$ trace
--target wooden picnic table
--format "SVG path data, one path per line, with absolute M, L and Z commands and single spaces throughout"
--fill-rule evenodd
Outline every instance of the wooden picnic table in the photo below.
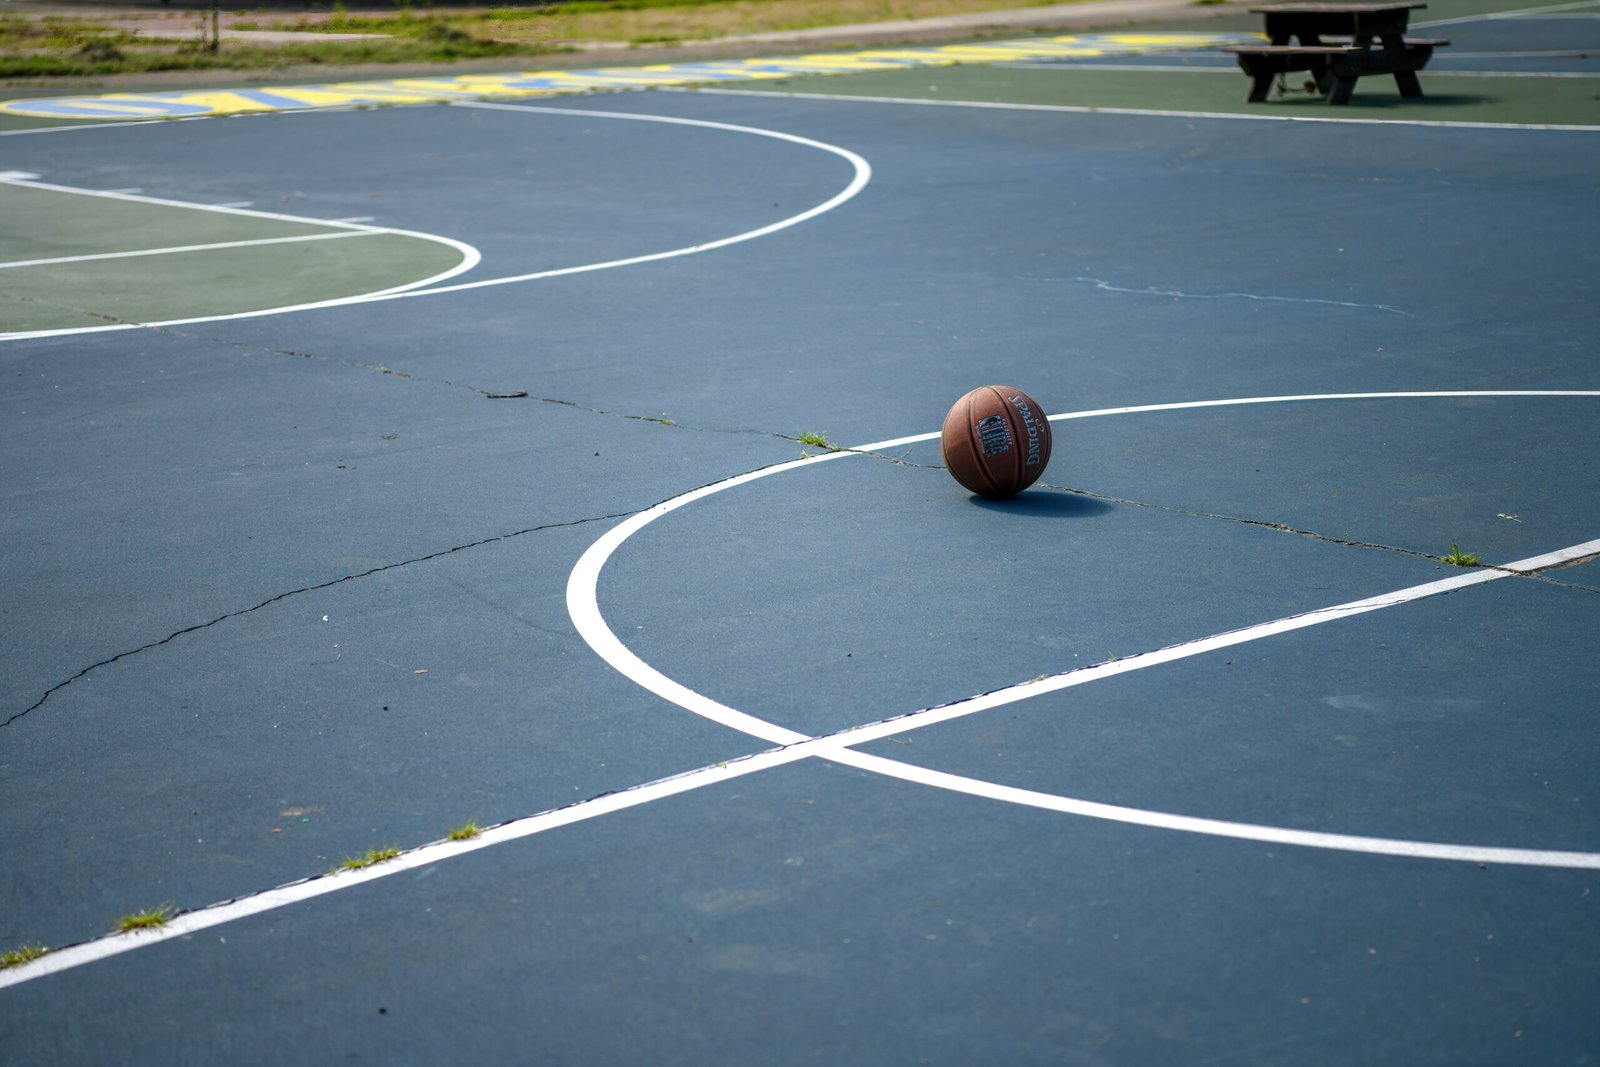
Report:
M 1410 12 L 1428 6 L 1415 0 L 1378 0 L 1374 2 L 1338 2 L 1334 0 L 1297 0 L 1249 9 L 1264 16 L 1268 45 L 1233 45 L 1224 49 L 1236 55 L 1243 70 L 1253 78 L 1249 101 L 1265 101 L 1274 77 L 1290 71 L 1309 71 L 1330 104 L 1347 103 L 1360 76 L 1391 72 L 1403 97 L 1419 97 L 1423 95 L 1416 74 L 1428 61 L 1435 47 L 1447 45 L 1449 41 L 1406 37 Z

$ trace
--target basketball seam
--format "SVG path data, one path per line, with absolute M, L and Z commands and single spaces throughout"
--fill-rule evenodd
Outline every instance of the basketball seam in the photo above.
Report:
M 972 411 L 974 404 L 973 398 L 970 393 L 967 398 L 965 421 L 970 450 L 974 460 L 974 467 L 989 487 L 989 494 L 980 493 L 980 495 L 1000 495 L 1000 490 L 988 468 L 987 458 L 982 449 L 982 445 L 974 424 Z
M 995 388 L 994 392 L 999 399 L 1009 427 L 1012 433 L 1012 454 L 1010 458 L 1011 475 L 1007 484 L 1011 491 L 1009 495 L 1020 492 L 1026 479 L 1025 448 L 1026 436 L 1019 412 L 1004 393 Z
M 1004 486 L 996 482 L 995 493 L 1002 498 L 1014 495 L 1018 491 L 1016 487 L 1020 480 L 1019 465 L 1021 438 L 1019 432 L 1020 427 L 1013 408 L 1002 390 L 995 386 L 988 386 L 988 390 L 998 403 L 1011 438 L 1009 453 L 1006 459 L 1007 472 Z M 986 469 L 989 457 L 985 456 Z

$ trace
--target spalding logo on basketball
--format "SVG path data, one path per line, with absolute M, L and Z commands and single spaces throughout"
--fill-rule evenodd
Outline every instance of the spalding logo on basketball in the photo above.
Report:
M 956 402 L 945 419 L 941 435 L 942 454 L 949 472 L 961 485 L 981 496 L 998 499 L 1015 495 L 1034 483 L 1045 469 L 1051 454 L 1051 430 L 1043 409 L 1027 394 L 1008 386 L 991 385 L 972 390 Z

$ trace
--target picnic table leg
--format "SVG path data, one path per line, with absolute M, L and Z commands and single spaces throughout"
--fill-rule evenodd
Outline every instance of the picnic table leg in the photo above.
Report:
M 1414 67 L 1407 66 L 1403 69 L 1398 69 L 1393 72 L 1397 86 L 1402 97 L 1419 97 L 1423 95 Z M 1382 42 L 1385 52 L 1393 55 L 1399 60 L 1408 64 L 1417 61 L 1415 50 L 1407 46 L 1401 33 L 1383 37 Z
M 1356 78 L 1345 78 L 1341 77 L 1336 79 L 1334 86 L 1327 99 L 1329 105 L 1343 105 L 1348 103 L 1353 93 L 1356 82 Z
M 1359 60 L 1352 61 L 1347 59 L 1331 65 L 1327 71 L 1333 80 L 1333 84 L 1326 101 L 1331 105 L 1343 105 L 1348 103 L 1352 95 L 1358 79 L 1360 65 Z
M 1273 78 L 1271 70 L 1264 64 L 1250 72 L 1252 81 L 1251 88 L 1247 98 L 1247 102 L 1264 102 L 1268 100 Z
M 1325 97 L 1329 96 L 1335 87 L 1336 82 L 1332 72 L 1332 64 L 1326 62 L 1321 65 L 1313 68 L 1310 72 L 1315 82 L 1318 92 Z

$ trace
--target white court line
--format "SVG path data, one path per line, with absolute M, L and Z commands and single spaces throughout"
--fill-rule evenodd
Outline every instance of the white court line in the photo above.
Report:
M 101 253 L 6 262 L 0 262 L 0 269 L 79 263 L 83 262 L 198 252 L 301 242 L 374 236 L 375 232 L 347 232 L 343 232 L 256 239 L 143 249 L 119 252 Z
M 246 120 L 254 118 L 279 118 L 304 115 L 315 115 L 353 111 L 358 109 L 358 105 L 336 107 L 296 109 L 277 111 L 243 112 L 229 115 L 206 114 L 173 116 L 149 119 L 118 119 L 114 121 L 84 123 L 80 121 L 69 125 L 0 130 L 0 137 L 75 132 L 85 130 L 108 130 L 150 125 L 166 125 L 183 122 L 200 122 L 223 118 L 231 120 Z
M 621 645 L 598 612 L 597 581 L 605 560 L 634 532 L 656 519 L 715 493 L 788 470 L 938 438 L 926 432 L 756 470 L 684 494 L 625 521 L 590 546 L 568 579 L 568 609 L 585 640 L 608 662 L 638 684 L 695 713 L 783 746 L 492 827 L 469 841 L 441 841 L 413 849 L 377 866 L 305 880 L 178 915 L 165 927 L 129 934 L 115 934 L 52 951 L 30 962 L 0 972 L 0 989 L 279 908 L 505 843 L 808 758 L 819 758 L 914 782 L 995 800 L 1110 821 L 1205 835 L 1401 857 L 1592 869 L 1600 869 L 1600 854 L 1433 843 L 1317 832 L 1208 819 L 1106 804 L 1026 790 L 935 771 L 854 751 L 856 746 L 1050 692 L 1262 638 L 1488 582 L 1600 552 L 1600 539 L 1496 568 L 1470 571 L 1445 579 L 1204 638 L 818 737 L 801 734 L 720 704 L 664 677 Z M 1502 397 L 1600 397 L 1600 391 L 1519 391 L 1315 394 L 1116 407 L 1050 416 L 1053 422 L 1110 415 L 1319 400 Z
M 358 870 L 339 872 L 297 882 L 177 915 L 164 926 L 131 933 L 119 933 L 53 950 L 25 964 L 0 970 L 0 989 L 61 972 L 293 904 L 455 858 L 482 849 L 602 816 L 805 758 L 809 753 L 778 749 L 711 766 L 485 829 L 476 837 L 463 841 L 441 841 L 409 850 L 391 860 Z
M 466 841 L 441 841 L 413 849 L 379 865 L 305 880 L 178 915 L 167 926 L 134 933 L 112 935 L 49 952 L 30 963 L 0 971 L 1 989 L 383 878 L 454 859 L 462 855 L 809 758 L 820 758 L 901 779 L 1009 803 L 1146 827 L 1272 843 L 1415 858 L 1574 868 L 1600 869 L 1600 854 L 1446 844 L 1308 831 L 1193 817 L 1068 798 L 954 775 L 854 751 L 854 747 L 1038 695 L 1363 612 L 1400 604 L 1600 552 L 1600 539 L 1573 548 L 1507 565 L 1503 570 L 1476 571 L 1448 579 L 1090 667 L 978 697 L 818 737 L 810 737 L 734 712 L 755 724 L 752 728 L 720 715 L 707 716 L 756 736 L 769 731 L 792 739 L 783 746 L 493 827 Z M 699 696 L 670 681 L 656 692 L 683 707 L 680 695 Z M 740 485 L 750 477 L 729 480 Z
M 142 323 L 115 323 L 103 325 L 0 333 L 0 341 L 52 337 L 171 326 L 263 316 L 310 307 L 331 306 L 396 294 L 449 279 L 475 267 L 482 257 L 479 250 L 464 242 L 437 234 L 335 220 L 319 219 L 224 205 L 187 202 L 119 192 L 71 187 L 23 177 L 14 172 L 0 175 L 0 183 L 74 195 L 314 226 L 355 235 L 393 235 L 413 238 L 447 246 L 463 257 L 455 266 L 428 277 L 373 293 L 314 304 Z
M 1593 58 L 1596 54 L 1593 50 L 1569 49 L 1555 50 L 1500 51 L 1466 52 L 1453 51 L 1439 58 L 1458 59 L 1554 58 Z M 1510 72 L 1525 76 L 1531 76 L 1537 72 Z
M 1438 69 L 1430 72 L 1429 77 L 1497 78 L 1575 79 L 1585 79 L 1600 78 L 1600 73 L 1582 72 L 1530 72 L 1500 71 L 1462 71 Z M 1450 58 L 1469 58 L 1464 56 L 1454 56 Z
M 1394 857 L 1504 865 L 1600 870 L 1600 853 L 1477 846 L 1359 836 L 1226 821 L 1105 804 L 1018 788 L 933 770 L 854 751 L 842 751 L 827 758 L 866 771 L 978 797 L 1067 814 L 1157 829 L 1265 843 Z
M 706 716 L 749 734 L 782 736 L 782 746 L 493 827 L 466 841 L 441 841 L 409 850 L 384 863 L 297 882 L 178 915 L 164 927 L 113 935 L 52 951 L 28 963 L 0 971 L 1 989 L 383 878 L 450 860 L 490 846 L 517 840 L 809 758 L 818 758 L 905 780 L 990 799 L 1108 821 L 1204 835 L 1400 857 L 1600 870 L 1600 854 L 1578 852 L 1457 845 L 1299 830 L 1186 816 L 1063 797 L 960 776 L 853 751 L 858 746 L 1035 696 L 1280 633 L 1511 576 L 1600 552 L 1600 540 L 1493 569 L 1479 571 L 1090 667 L 946 705 L 818 737 L 797 733 L 729 709 L 647 669 L 650 690 L 701 715 L 705 705 L 718 710 Z M 711 491 L 729 488 L 780 469 L 771 468 L 707 487 Z M 699 490 L 678 499 L 685 504 L 709 494 Z M 814 458 L 819 461 L 860 453 L 840 452 Z
M 78 123 L 68 126 L 35 127 L 5 130 L 0 130 L 0 137 L 22 136 L 38 134 L 49 134 L 73 132 L 88 129 L 100 129 L 111 128 L 114 124 L 106 123 L 86 124 Z M 143 125 L 152 125 L 174 121 L 191 121 L 196 118 L 203 118 L 211 116 L 188 116 L 171 119 L 123 120 L 114 123 L 115 127 L 129 127 Z
M 828 153 L 844 159 L 852 169 L 851 179 L 839 192 L 809 209 L 748 231 L 686 247 L 613 260 L 444 286 L 438 284 L 476 265 L 480 254 L 472 248 L 472 262 L 435 277 L 381 292 L 254 311 L 135 324 L 121 324 L 0 334 L 0 341 L 152 327 L 177 326 L 340 307 L 415 296 L 428 296 L 633 266 L 707 252 L 765 237 L 818 217 L 853 199 L 871 181 L 872 168 L 865 158 L 843 147 L 772 129 L 669 116 L 477 101 L 453 101 L 447 106 L 575 117 L 658 123 L 762 137 Z M 452 239 L 389 229 L 381 231 L 429 238 L 471 248 Z M 358 229 L 380 229 L 351 223 L 321 222 Z M 13 183 L 57 189 L 34 181 L 17 181 Z M 266 215 L 259 212 L 212 208 L 251 215 Z M 321 220 L 295 219 L 306 223 Z
M 1485 14 L 1471 15 L 1445 19 L 1411 23 L 1412 28 L 1428 27 L 1489 20 L 1506 20 L 1576 11 L 1586 8 L 1596 7 L 1600 0 L 1576 0 L 1572 2 L 1522 9 L 1509 9 Z
M 995 64 L 997 68 L 1008 70 L 1016 69 L 1050 71 L 1118 71 L 1225 74 L 1236 77 L 1241 73 L 1237 65 L 1194 65 L 1125 63 L 1107 64 L 1087 62 L 1074 62 L 1069 59 L 1064 61 L 1046 62 L 1020 61 Z
M 1455 129 L 1497 129 L 1535 131 L 1600 132 L 1600 125 L 1481 122 L 1386 118 L 1334 117 L 1235 112 L 1218 112 L 1154 109 L 945 100 L 749 89 L 662 87 L 652 91 L 715 95 L 768 97 L 910 106 L 959 108 L 1031 112 L 1273 122 L 1429 127 Z
M 1481 567 L 1446 578 L 1358 600 L 1327 607 L 1065 672 L 860 727 L 840 736 L 848 748 L 1046 694 L 1330 622 L 1548 568 L 1600 554 L 1600 538 L 1548 553 L 1496 567 Z
M 1052 422 L 1113 415 L 1201 409 L 1207 408 L 1324 401 L 1371 400 L 1506 398 L 1569 398 L 1600 397 L 1600 390 L 1436 390 L 1432 391 L 1367 392 L 1300 394 L 1172 403 L 1096 409 L 1050 416 Z M 938 439 L 936 432 L 905 439 L 885 446 Z
M 1009 63 L 1004 65 L 1007 69 L 1104 71 L 1108 70 L 1177 73 L 1194 73 L 1225 74 L 1236 77 L 1241 73 L 1238 67 L 1209 66 L 1133 65 L 1072 64 L 1052 63 Z M 1600 72 L 1557 72 L 1479 71 L 1455 70 L 1436 66 L 1427 71 L 1430 78 L 1441 76 L 1479 78 L 1600 78 Z M 1454 60 L 1519 57 L 1530 53 L 1452 53 L 1442 58 Z M 1562 56 L 1578 56 L 1586 53 L 1562 52 Z
M 605 533 L 584 553 L 568 577 L 567 606 L 580 634 L 602 660 L 640 686 L 697 715 L 730 728 L 774 743 L 788 745 L 810 740 L 808 735 L 789 730 L 715 701 L 671 679 L 642 660 L 616 637 L 599 613 L 597 598 L 599 574 L 611 555 L 631 536 L 661 517 L 711 495 L 796 467 L 840 460 L 856 453 L 841 451 L 820 454 L 806 459 L 763 468 L 700 488 L 657 505 L 628 518 Z
M 1600 853 L 1464 844 L 1377 837 L 1214 819 L 1103 803 L 999 784 L 854 751 L 859 745 L 1047 693 L 1301 629 L 1599 555 L 1600 538 L 1535 557 L 1318 610 L 1027 683 L 832 736 L 832 752 L 815 754 L 859 769 L 974 796 L 1085 817 L 1178 832 L 1319 849 L 1430 860 L 1600 870 Z
M 831 198 L 805 211 L 762 227 L 731 236 L 688 247 L 593 264 L 556 269 L 431 288 L 404 294 L 408 296 L 423 296 L 530 281 L 659 261 L 715 250 L 773 234 L 809 220 L 834 209 L 856 196 L 871 180 L 872 168 L 865 158 L 850 150 L 829 143 L 770 129 L 703 120 L 635 113 L 603 111 L 481 101 L 450 101 L 448 106 L 475 109 L 542 114 L 579 115 L 609 119 L 639 121 L 702 128 L 758 136 L 815 149 L 838 156 L 850 164 L 854 172 L 849 183 Z
M 318 219 L 228 205 L 190 202 L 161 198 L 123 190 L 90 189 L 46 182 L 35 177 L 24 177 L 18 172 L 0 174 L 0 183 L 73 195 L 197 211 L 285 222 L 361 232 L 396 232 L 386 228 L 332 220 Z M 434 240 L 449 241 L 443 237 Z
M 896 776 L 989 796 L 1093 816 L 1193 832 L 1327 848 L 1445 860 L 1469 860 L 1600 869 L 1600 854 L 1380 839 L 1230 822 L 1097 804 L 952 776 L 942 777 L 921 768 L 846 751 L 860 744 L 1086 683 L 1474 586 L 1600 554 L 1600 539 L 1493 568 L 1481 568 L 1382 595 L 1336 605 L 1072 671 L 859 727 L 826 738 L 791 743 L 794 732 L 730 707 L 670 679 L 628 649 L 607 624 L 598 606 L 598 580 L 606 562 L 631 535 L 683 506 L 761 478 L 847 457 L 879 452 L 939 438 L 936 432 L 893 439 L 768 467 L 691 491 L 628 519 L 596 541 L 573 568 L 567 587 L 568 613 L 579 632 L 601 658 L 638 685 L 698 715 L 764 739 L 793 744 L 866 770 L 897 765 Z M 1291 395 L 1122 407 L 1052 415 L 1051 422 L 1113 415 L 1311 401 L 1508 397 L 1600 397 L 1600 390 L 1484 390 Z

